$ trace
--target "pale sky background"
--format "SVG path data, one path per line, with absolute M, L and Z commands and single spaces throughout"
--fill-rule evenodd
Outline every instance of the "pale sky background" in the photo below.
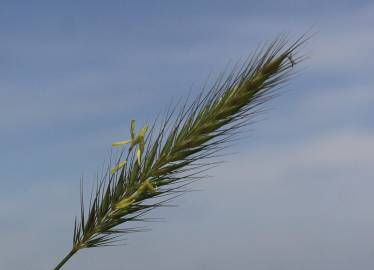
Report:
M 111 142 L 127 136 L 130 119 L 135 118 L 140 122 L 151 122 L 159 111 L 165 108 L 171 99 L 185 96 L 191 87 L 196 94 L 211 73 L 212 78 L 231 63 L 245 58 L 261 42 L 272 40 L 278 34 L 286 31 L 295 37 L 311 28 L 319 32 L 307 45 L 304 52 L 311 58 L 301 65 L 302 72 L 284 90 L 282 96 L 267 104 L 268 112 L 260 117 L 262 121 L 252 126 L 247 139 L 238 142 L 232 150 L 240 153 L 227 158 L 227 163 L 209 173 L 215 178 L 193 185 L 202 191 L 191 193 L 177 200 L 178 208 L 157 210 L 151 217 L 165 217 L 167 222 L 150 224 L 152 232 L 130 235 L 126 246 L 111 248 L 85 250 L 73 258 L 63 269 L 114 270 L 118 269 L 137 270 L 155 269 L 170 270 L 204 269 L 211 270 L 243 269 L 262 270 L 330 270 L 374 269 L 374 126 L 373 122 L 374 106 L 374 2 L 368 1 L 201 1 L 0 1 L 0 137 L 2 150 L 0 156 L 0 270 L 51 270 L 71 247 L 73 219 L 79 210 L 79 180 L 83 174 L 87 187 L 108 155 Z

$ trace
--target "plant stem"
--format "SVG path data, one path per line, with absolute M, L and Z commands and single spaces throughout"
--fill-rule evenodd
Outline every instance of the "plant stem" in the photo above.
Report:
M 62 266 L 74 255 L 77 251 L 76 249 L 72 249 L 62 260 L 53 270 L 57 270 L 61 269 Z

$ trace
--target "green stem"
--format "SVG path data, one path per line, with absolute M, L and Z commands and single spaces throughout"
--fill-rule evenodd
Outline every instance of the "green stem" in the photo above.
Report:
M 78 251 L 74 249 L 72 249 L 62 260 L 54 269 L 54 270 L 58 270 L 61 269 L 62 266 Z

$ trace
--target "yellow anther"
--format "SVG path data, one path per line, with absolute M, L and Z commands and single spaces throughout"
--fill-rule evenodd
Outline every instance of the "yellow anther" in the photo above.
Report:
M 148 192 L 152 193 L 156 192 L 156 188 L 158 188 L 154 185 L 148 180 L 145 180 L 143 184 L 145 188 Z
M 137 190 L 130 196 L 126 198 L 125 198 L 116 204 L 116 208 L 119 209 L 124 209 L 130 206 L 137 201 L 147 193 L 153 194 L 152 193 L 156 192 L 156 187 L 148 180 L 146 180 L 140 184 Z
M 129 199 L 125 199 L 116 204 L 116 208 L 119 209 L 125 209 L 135 202 L 135 200 L 133 199 L 127 198 Z
M 137 145 L 139 145 L 139 146 L 136 153 L 137 159 L 137 161 L 140 167 L 141 162 L 141 158 L 144 151 L 145 145 L 145 135 L 148 129 L 148 125 L 143 126 L 139 131 L 139 133 L 136 137 L 135 131 L 136 125 L 135 119 L 131 121 L 130 131 L 131 139 L 129 140 L 125 140 L 112 143 L 112 147 L 119 147 L 126 144 L 130 144 L 129 152 L 130 151 Z
M 111 169 L 111 174 L 113 174 L 120 170 L 124 167 L 127 162 L 128 161 L 125 161 L 121 162 L 117 165 Z
M 112 147 L 119 147 L 123 145 L 129 144 L 131 141 L 129 140 L 123 140 L 125 141 L 120 141 L 112 143 Z

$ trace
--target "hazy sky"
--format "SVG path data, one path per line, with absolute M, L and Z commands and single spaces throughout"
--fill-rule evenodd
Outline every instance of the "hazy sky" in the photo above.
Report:
M 79 180 L 83 176 L 88 187 L 109 152 L 111 143 L 128 135 L 129 122 L 134 117 L 141 123 L 150 122 L 170 101 L 186 95 L 191 88 L 195 94 L 207 80 L 237 61 L 245 59 L 258 44 L 274 39 L 278 33 L 289 32 L 294 38 L 311 28 L 318 32 L 302 51 L 310 58 L 300 66 L 300 73 L 284 90 L 280 97 L 267 104 L 268 110 L 232 150 L 240 153 L 226 158 L 228 162 L 210 172 L 212 179 L 193 185 L 202 191 L 191 193 L 177 200 L 178 208 L 157 210 L 151 217 L 166 217 L 167 222 L 150 224 L 153 231 L 129 236 L 126 247 L 84 250 L 70 261 L 64 269 L 113 270 L 117 269 L 138 270 L 152 269 L 175 270 L 205 269 L 210 270 L 244 269 L 259 270 L 331 270 L 374 269 L 374 126 L 373 121 L 374 105 L 374 4 L 370 1 L 90 1 L 13 1 L 0 1 L 0 137 L 2 150 L 0 156 L 0 269 L 13 270 L 24 269 L 31 270 L 52 269 L 71 247 L 73 219 L 79 210 Z

